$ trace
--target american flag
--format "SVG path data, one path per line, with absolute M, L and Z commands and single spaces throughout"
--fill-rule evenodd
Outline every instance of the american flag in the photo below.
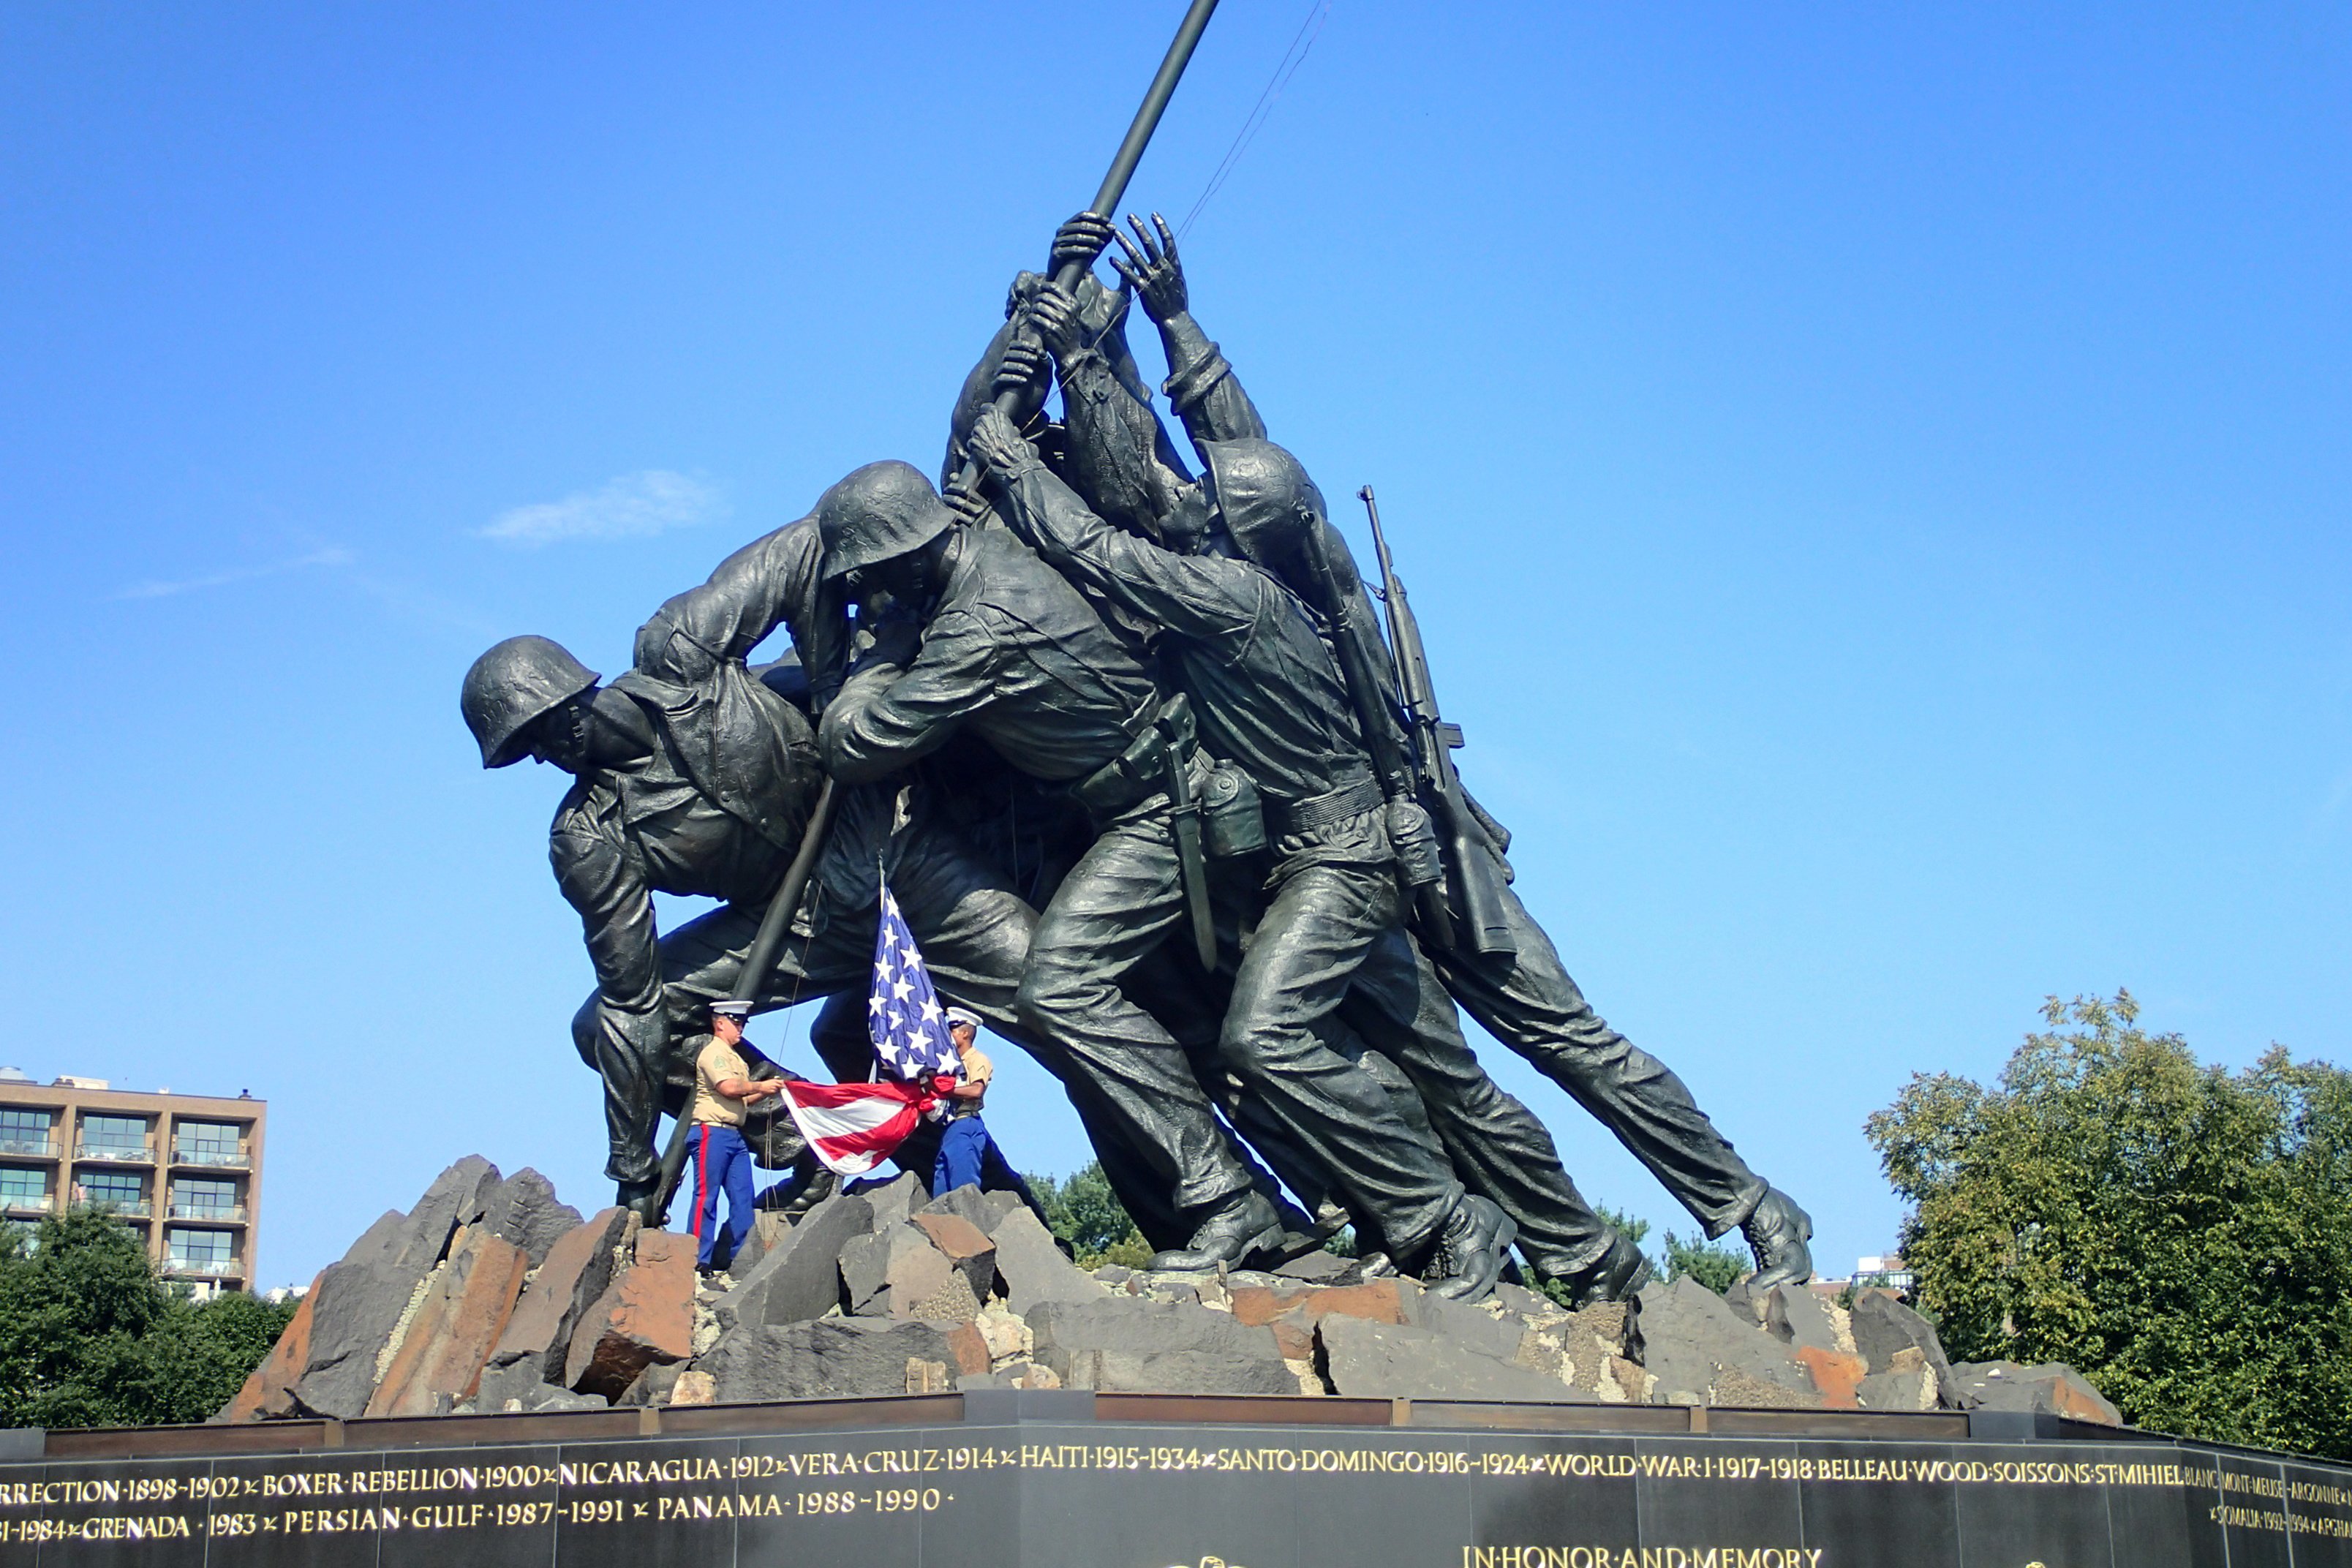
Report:
M 862 1176 L 892 1153 L 937 1101 L 931 1079 L 937 1075 L 961 1076 L 961 1065 L 920 952 L 887 884 L 882 889 L 873 977 L 869 995 L 869 1033 L 878 1063 L 888 1076 L 874 1082 L 826 1084 L 803 1079 L 787 1079 L 783 1100 L 816 1157 L 838 1175 Z
M 881 889 L 879 920 L 869 1001 L 869 1033 L 877 1058 L 886 1071 L 903 1080 L 927 1081 L 936 1074 L 958 1075 L 961 1062 L 950 1037 L 945 1016 L 915 940 L 887 883 Z

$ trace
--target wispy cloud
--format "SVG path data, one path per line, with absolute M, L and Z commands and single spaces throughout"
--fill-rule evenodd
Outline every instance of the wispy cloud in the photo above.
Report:
M 598 489 L 576 493 L 556 501 L 526 505 L 504 511 L 478 531 L 481 536 L 511 546 L 530 549 L 574 539 L 605 539 L 651 535 L 721 518 L 729 511 L 724 497 L 713 487 L 673 471 L 651 469 L 615 478 Z
M 2334 817 L 2342 813 L 2347 804 L 2352 804 L 2352 769 L 2338 774 L 2332 784 L 2321 805 L 2320 814 L 2323 819 Z
M 110 596 L 116 600 L 157 599 L 301 570 L 350 566 L 355 558 L 350 551 L 338 547 L 326 547 L 278 561 L 227 569 L 184 579 L 146 579 L 130 584 Z

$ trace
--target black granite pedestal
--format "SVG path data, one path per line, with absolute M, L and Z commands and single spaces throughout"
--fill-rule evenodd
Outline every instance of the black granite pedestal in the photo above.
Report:
M 1894 1568 L 2352 1567 L 2352 1468 L 2031 1417 L 984 1392 L 966 1394 L 687 1409 L 0 1436 L 0 1568 Z

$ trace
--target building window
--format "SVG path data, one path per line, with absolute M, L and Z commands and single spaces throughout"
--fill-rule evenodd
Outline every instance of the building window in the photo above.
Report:
M 37 1208 L 45 1206 L 47 1191 L 44 1173 L 38 1169 L 0 1168 L 0 1204 L 10 1208 Z
M 55 1121 L 54 1113 L 48 1110 L 19 1108 L 0 1108 L 0 1153 L 47 1154 L 55 1152 L 50 1142 Z
M 226 1271 L 232 1262 L 231 1236 L 227 1232 L 173 1228 L 166 1233 L 168 1266 L 177 1269 L 215 1273 Z
M 231 1165 L 244 1163 L 240 1150 L 241 1128 L 236 1125 L 184 1121 L 174 1124 L 174 1159 L 181 1163 Z
M 94 1172 L 78 1173 L 76 1184 L 79 1189 L 80 1201 L 93 1206 L 103 1205 L 128 1212 L 134 1212 L 145 1203 L 142 1178 L 134 1173 Z
M 237 1201 L 236 1183 L 232 1180 L 178 1177 L 172 1184 L 172 1202 L 174 1217 L 225 1220 L 236 1217 Z
M 79 1142 L 83 1151 L 99 1157 L 146 1157 L 149 1123 L 142 1118 L 85 1114 L 80 1121 Z

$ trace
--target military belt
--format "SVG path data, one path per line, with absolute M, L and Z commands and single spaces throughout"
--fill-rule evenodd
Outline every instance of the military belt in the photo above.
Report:
M 1381 790 L 1368 772 L 1354 777 L 1328 793 L 1287 803 L 1269 799 L 1266 805 L 1270 829 L 1277 836 L 1289 837 L 1309 833 L 1381 808 L 1386 804 Z

